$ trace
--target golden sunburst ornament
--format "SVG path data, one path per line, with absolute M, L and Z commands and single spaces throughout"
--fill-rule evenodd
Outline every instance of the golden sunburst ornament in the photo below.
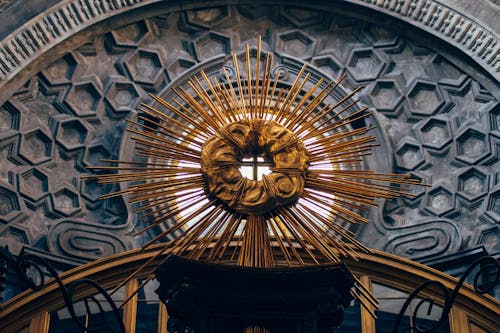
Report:
M 97 176 L 101 183 L 129 182 L 127 189 L 103 196 L 107 198 L 126 194 L 130 195 L 129 203 L 141 205 L 133 212 L 142 214 L 150 223 L 137 235 L 168 221 L 169 227 L 144 244 L 145 248 L 171 234 L 182 230 L 180 237 L 166 245 L 170 253 L 215 262 L 233 262 L 242 266 L 261 267 L 290 266 L 338 262 L 344 257 L 357 259 L 357 251 L 368 252 L 341 223 L 365 223 L 369 221 L 359 213 L 375 205 L 375 199 L 411 195 L 400 189 L 401 184 L 419 184 L 408 175 L 379 173 L 362 169 L 362 160 L 374 146 L 375 137 L 367 135 L 369 127 L 354 128 L 351 124 L 369 115 L 367 108 L 355 109 L 357 101 L 351 101 L 358 88 L 331 105 L 325 102 L 346 76 L 328 83 L 321 79 L 314 83 L 304 65 L 290 86 L 280 80 L 279 73 L 272 77 L 272 54 L 261 54 L 261 41 L 259 37 L 255 62 L 251 58 L 248 44 L 243 64 L 233 53 L 234 78 L 223 68 L 225 80 L 211 79 L 202 71 L 188 81 L 188 86 L 171 89 L 176 96 L 168 101 L 153 95 L 157 106 L 142 105 L 139 122 L 131 121 L 132 126 L 128 129 L 144 162 L 113 161 L 119 166 L 106 168 L 119 172 Z M 241 171 L 242 164 L 267 164 L 270 172 L 261 178 L 244 176 Z
M 150 218 L 150 225 L 136 234 L 142 233 L 175 218 L 170 227 L 146 243 L 145 248 L 177 230 L 184 230 L 183 234 L 169 245 L 172 253 L 193 258 L 219 262 L 226 258 L 230 243 L 238 242 L 237 253 L 230 253 L 240 266 L 273 267 L 280 261 L 293 265 L 311 262 L 319 264 L 323 259 L 334 263 L 344 257 L 356 258 L 356 250 L 370 251 L 356 240 L 352 233 L 340 226 L 339 222 L 362 223 L 368 221 L 358 213 L 375 204 L 375 198 L 390 198 L 410 194 L 400 190 L 398 184 L 419 184 L 407 175 L 378 173 L 360 169 L 362 157 L 371 153 L 375 137 L 366 135 L 370 128 L 351 129 L 350 124 L 369 115 L 366 108 L 347 113 L 357 102 L 345 103 L 356 93 L 356 89 L 333 105 L 325 104 L 325 100 L 346 76 L 326 84 L 322 78 L 308 89 L 304 89 L 310 78 L 304 65 L 291 86 L 283 88 L 278 76 L 273 80 L 271 74 L 272 55 L 261 56 L 261 42 L 259 37 L 257 48 L 257 58 L 253 67 L 248 44 L 246 46 L 245 71 L 240 71 L 237 55 L 232 55 L 235 79 L 223 68 L 226 81 L 212 80 L 202 71 L 188 81 L 189 88 L 172 88 L 177 97 L 169 101 L 156 96 L 151 96 L 163 109 L 142 104 L 140 120 L 145 123 L 130 121 L 134 126 L 128 129 L 136 143 L 138 155 L 145 158 L 146 162 L 113 161 L 120 165 L 108 168 L 122 172 L 97 176 L 100 182 L 136 182 L 125 190 L 103 196 L 107 198 L 128 193 L 131 203 L 140 203 L 141 207 L 134 211 Z M 271 173 L 259 179 L 244 177 L 239 169 L 245 159 L 258 160 L 269 163 Z

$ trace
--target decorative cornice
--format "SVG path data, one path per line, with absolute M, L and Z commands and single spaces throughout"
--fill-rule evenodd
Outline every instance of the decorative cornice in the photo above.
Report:
M 347 2 L 354 3 L 368 7 L 400 19 L 426 31 L 457 47 L 467 54 L 485 69 L 494 77 L 498 78 L 500 71 L 500 49 L 499 36 L 495 33 L 471 18 L 445 4 L 441 1 L 433 0 L 347 0 Z
M 59 3 L 29 21 L 0 42 L 0 82 L 0 86 L 8 81 L 35 59 L 54 46 L 78 32 L 96 23 L 114 16 L 158 1 L 159 0 L 109 0 L 103 1 L 81 0 L 66 0 Z
M 66 0 L 61 2 L 35 17 L 10 34 L 0 42 L 0 87 L 10 80 L 37 58 L 53 47 L 75 34 L 97 23 L 108 19 L 116 15 L 149 5 L 162 2 L 173 6 L 176 1 L 146 0 L 105 0 L 101 1 L 83 0 Z M 343 0 L 343 2 L 352 3 L 387 14 L 429 32 L 463 51 L 494 77 L 498 77 L 500 70 L 500 45 L 498 35 L 475 20 L 436 0 Z M 189 7 L 179 2 L 179 8 L 193 7 L 197 1 L 189 2 Z M 331 2 L 323 2 L 321 6 L 331 6 Z M 209 1 L 210 5 L 216 5 L 218 1 Z M 247 3 L 244 1 L 235 1 L 234 3 Z M 199 1 L 200 5 L 208 1 Z M 263 5 L 268 1 L 262 1 Z

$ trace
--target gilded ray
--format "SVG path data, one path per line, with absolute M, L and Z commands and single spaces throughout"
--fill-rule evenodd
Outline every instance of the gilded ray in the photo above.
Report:
M 141 215 L 145 225 L 137 234 L 159 229 L 144 245 L 143 249 L 174 235 L 175 240 L 164 245 L 168 252 L 193 259 L 255 267 L 292 266 L 338 262 L 345 258 L 358 259 L 358 253 L 371 251 L 356 240 L 354 234 L 343 227 L 344 223 L 368 223 L 368 218 L 363 214 L 376 205 L 376 198 L 390 199 L 400 196 L 412 196 L 407 187 L 422 184 L 408 175 L 375 172 L 363 169 L 363 159 L 371 154 L 376 144 L 375 137 L 369 135 L 370 127 L 352 127 L 371 114 L 367 107 L 359 107 L 356 93 L 362 88 L 357 88 L 339 98 L 332 104 L 326 103 L 346 77 L 346 73 L 334 82 L 321 78 L 312 83 L 306 64 L 302 67 L 291 84 L 281 81 L 280 72 L 273 73 L 273 56 L 263 52 L 260 37 L 255 52 L 246 44 L 241 64 L 236 53 L 231 56 L 234 77 L 223 67 L 222 74 L 225 80 L 212 79 L 203 71 L 188 80 L 185 86 L 171 89 L 175 96 L 168 100 L 151 94 L 154 104 L 140 106 L 138 120 L 130 120 L 128 129 L 139 161 L 105 160 L 113 166 L 88 167 L 102 173 L 85 178 L 97 178 L 100 184 L 123 183 L 126 187 L 114 193 L 103 195 L 102 199 L 125 195 L 134 207 L 133 212 Z M 238 168 L 243 162 L 242 157 L 263 158 L 271 171 L 260 180 L 244 178 Z M 374 304 L 375 299 L 365 290 L 358 286 L 354 294 L 365 304 Z

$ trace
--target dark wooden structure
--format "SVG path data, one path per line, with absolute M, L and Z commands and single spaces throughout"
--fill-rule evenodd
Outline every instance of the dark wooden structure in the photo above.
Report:
M 157 269 L 156 275 L 161 284 L 157 291 L 161 300 L 166 304 L 169 315 L 168 330 L 172 333 L 178 332 L 209 333 L 231 333 L 244 332 L 247 327 L 259 326 L 273 333 L 310 333 L 331 332 L 342 323 L 344 310 L 352 300 L 350 290 L 354 282 L 352 276 L 344 264 L 323 266 L 282 268 L 257 268 L 222 265 L 193 261 L 173 256 Z

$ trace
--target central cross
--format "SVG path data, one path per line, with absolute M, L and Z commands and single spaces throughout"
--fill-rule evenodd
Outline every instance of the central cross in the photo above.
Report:
M 240 170 L 243 176 L 250 178 L 254 180 L 262 180 L 262 175 L 270 173 L 270 167 L 272 166 L 272 162 L 268 161 L 262 156 L 256 154 L 251 157 L 243 158 L 240 164 Z

